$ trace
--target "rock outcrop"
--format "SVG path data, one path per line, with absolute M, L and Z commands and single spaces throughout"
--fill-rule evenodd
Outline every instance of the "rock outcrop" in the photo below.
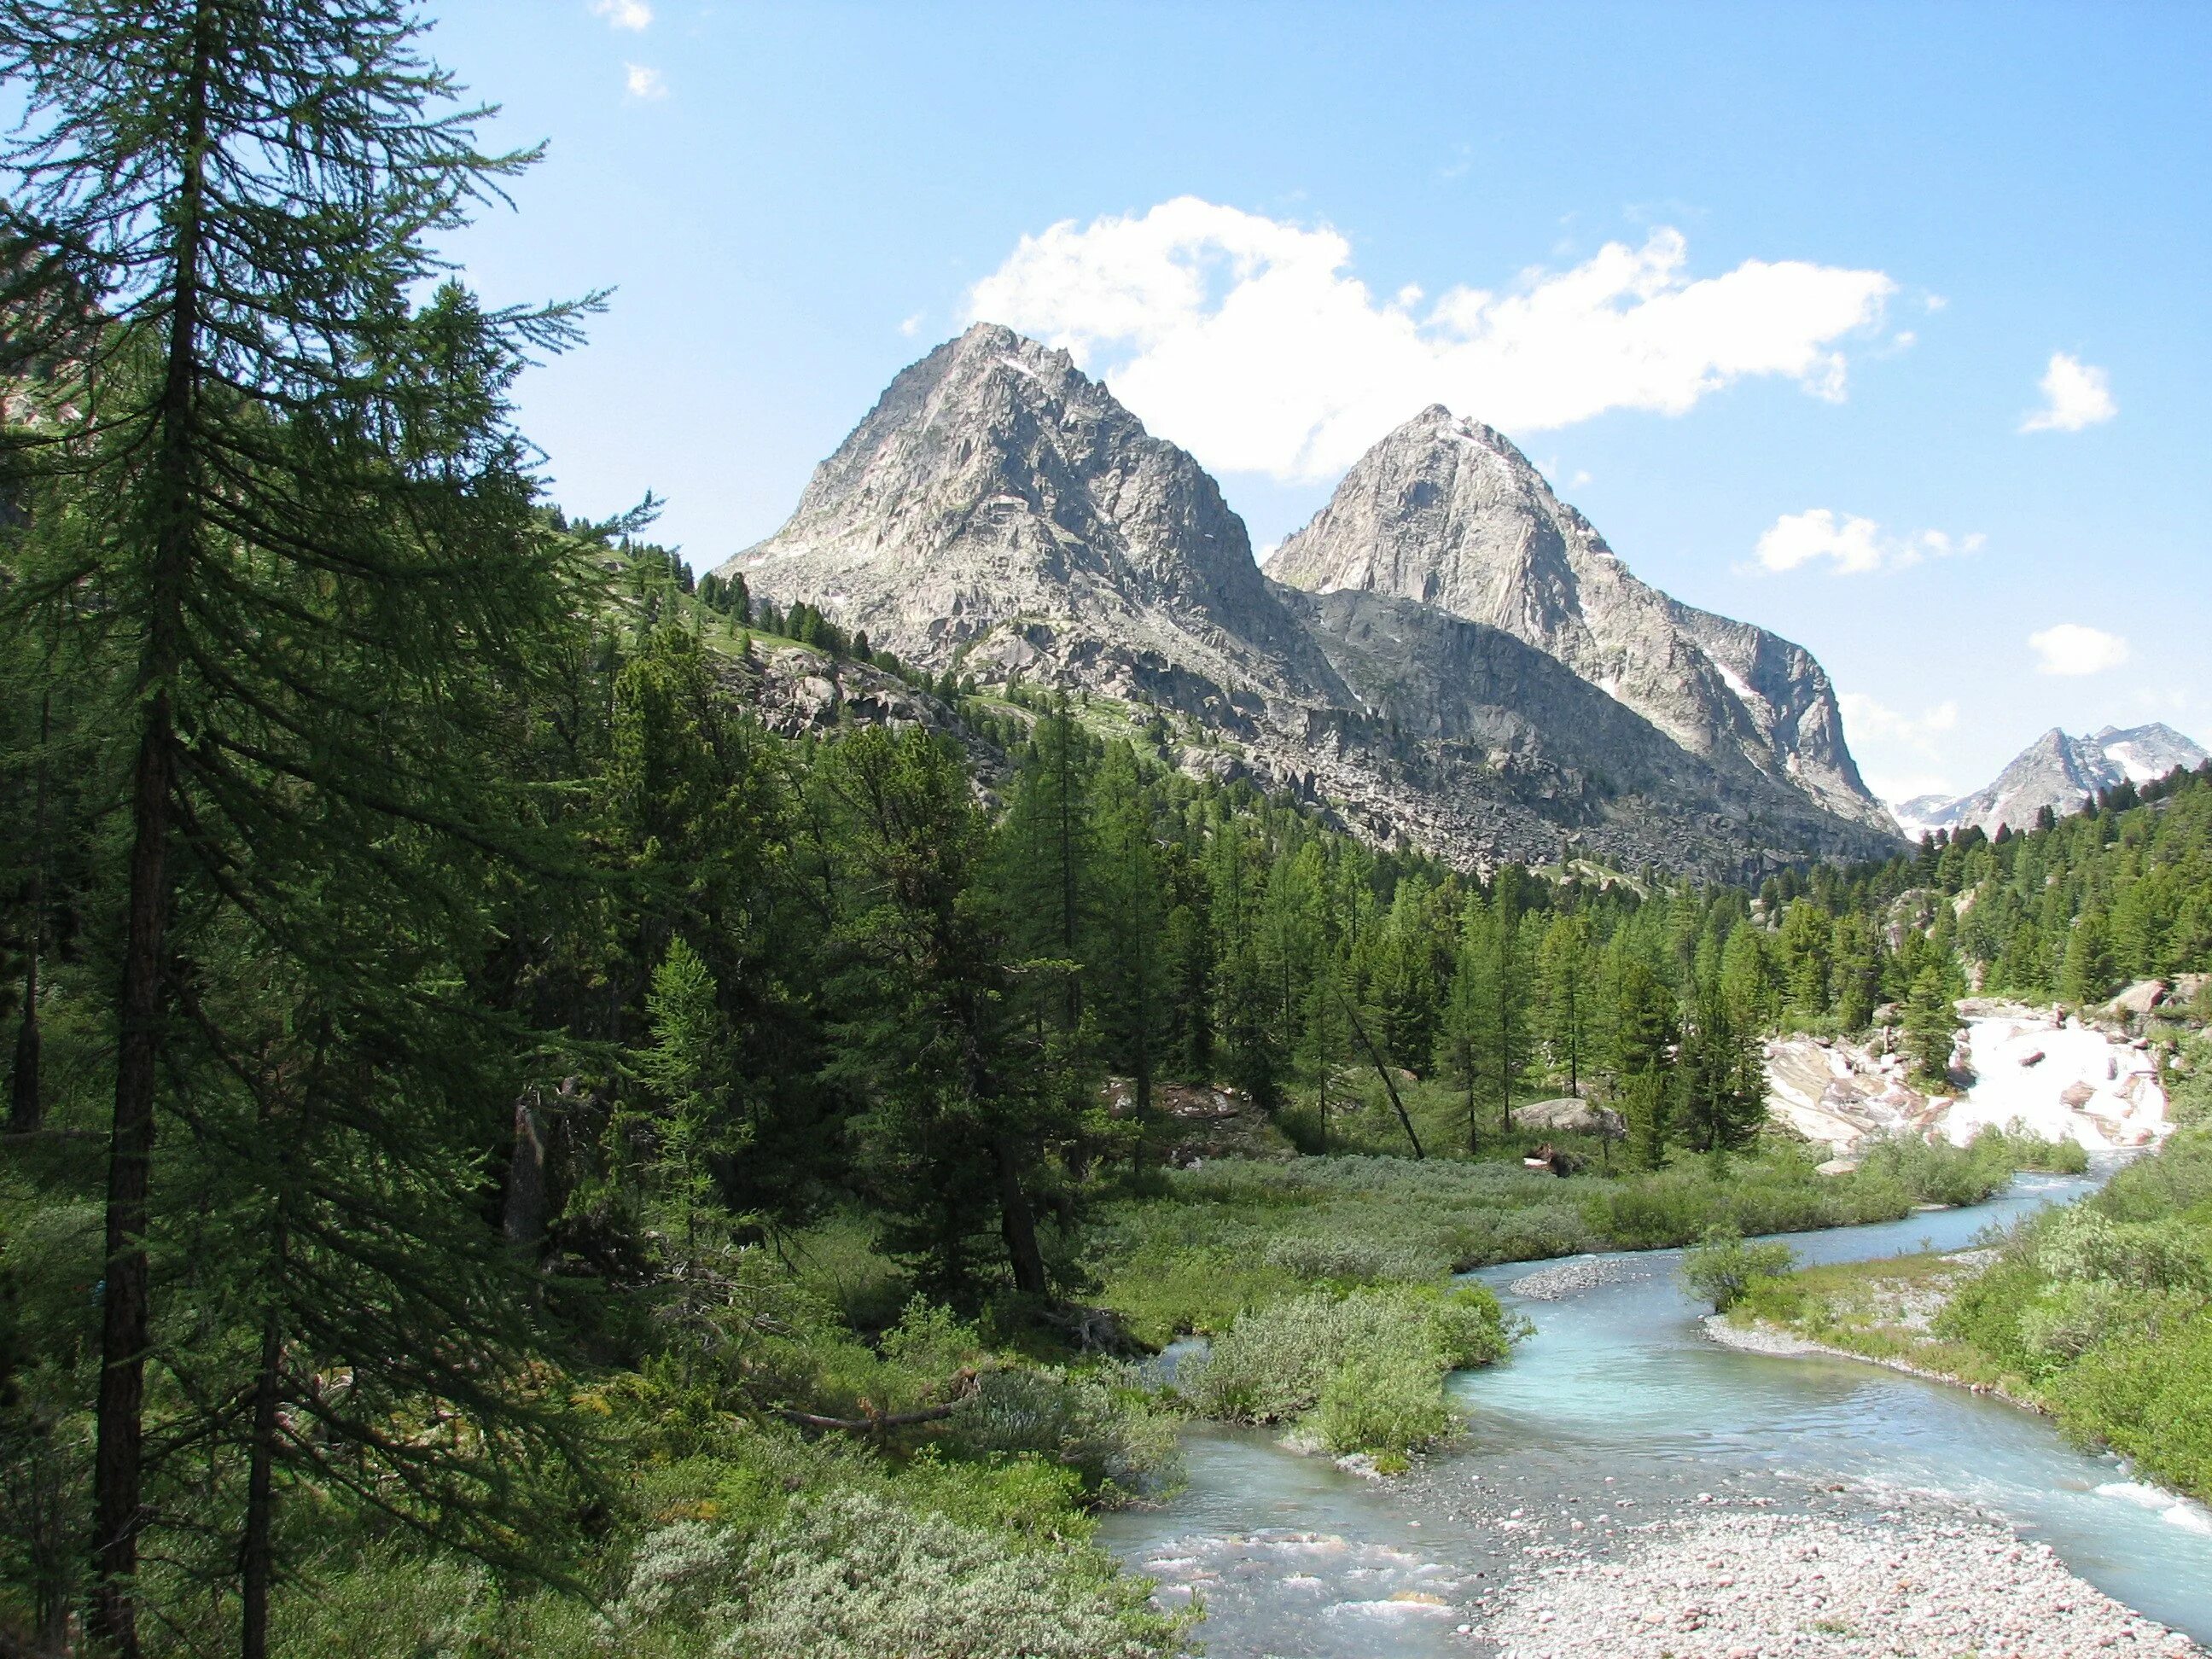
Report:
M 1745 743 L 1687 744 L 1523 631 L 1393 591 L 1306 592 L 1271 580 L 1255 562 L 1245 527 L 1193 457 L 1154 436 L 1066 356 L 992 325 L 979 325 L 902 373 L 858 428 L 817 470 L 786 526 L 722 568 L 779 605 L 803 599 L 908 662 L 976 678 L 1065 685 L 1129 710 L 1133 733 L 1164 714 L 1176 763 L 1298 795 L 1372 841 L 1410 842 L 1465 866 L 1557 859 L 1565 848 L 1613 863 L 1738 875 L 1808 858 L 1879 855 L 1896 845 L 1886 817 L 1870 818 L 1849 799 L 1745 757 Z

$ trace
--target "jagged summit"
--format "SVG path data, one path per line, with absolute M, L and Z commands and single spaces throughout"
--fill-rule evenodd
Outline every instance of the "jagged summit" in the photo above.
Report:
M 1687 606 L 1637 579 L 1583 514 L 1559 499 L 1518 448 L 1494 429 L 1433 404 L 1379 441 L 1358 462 L 1315 520 L 1285 542 L 1268 566 L 1272 579 L 1320 593 L 1351 589 L 1400 594 L 1504 629 L 1542 650 L 1643 715 L 1692 752 L 1712 758 L 1733 753 L 1777 780 L 1785 780 L 1843 817 L 1884 829 L 1888 817 L 1864 784 L 1844 741 L 1840 713 L 1826 673 L 1807 651 L 1763 629 Z
M 1173 713 L 1177 763 L 1298 793 L 1377 842 L 1405 840 L 1463 864 L 1555 859 L 1567 842 L 1615 861 L 1737 874 L 1802 858 L 1877 854 L 1895 845 L 1889 821 L 1838 809 L 1817 786 L 1823 774 L 1760 769 L 1729 743 L 1692 745 L 1652 720 L 1623 684 L 1597 684 L 1579 658 L 1551 649 L 1589 612 L 1585 552 L 1563 549 L 1561 526 L 1602 548 L 1503 438 L 1436 410 L 1418 421 L 1495 471 L 1494 493 L 1515 492 L 1553 540 L 1530 549 L 1531 567 L 1556 575 L 1559 602 L 1497 623 L 1458 591 L 1404 590 L 1397 574 L 1310 592 L 1272 580 L 1255 563 L 1246 528 L 1193 457 L 1157 437 L 1066 356 L 993 325 L 978 325 L 907 368 L 811 479 L 788 523 L 722 567 L 780 605 L 803 599 L 908 661 L 935 669 L 955 664 L 985 685 L 1018 676 L 1121 702 L 1141 727 L 1154 710 Z M 1726 661 L 1731 624 L 1708 617 Z M 1712 658 L 1682 646 L 1709 676 Z
M 914 661 L 938 663 L 1014 618 L 1113 618 L 1176 659 L 1214 657 L 1225 634 L 1279 658 L 1278 674 L 1326 674 L 1325 667 L 1266 586 L 1243 521 L 1227 507 L 1214 480 L 1185 452 L 1158 438 L 1067 356 L 996 324 L 980 323 L 898 374 L 870 414 L 813 475 L 792 518 L 776 534 L 730 562 L 757 592 L 809 599 Z
M 2106 726 L 2087 737 L 2074 737 L 2054 726 L 2012 760 L 1990 786 L 1965 796 L 1923 795 L 1895 805 L 1897 822 L 1910 834 L 1976 826 L 1992 835 L 2002 823 L 2019 831 L 2032 828 L 2039 811 L 2046 806 L 2061 817 L 2080 811 L 2096 793 L 2128 781 L 2141 784 L 2166 775 L 2177 766 L 2192 769 L 2212 758 L 2202 746 L 2161 722 L 2128 728 Z

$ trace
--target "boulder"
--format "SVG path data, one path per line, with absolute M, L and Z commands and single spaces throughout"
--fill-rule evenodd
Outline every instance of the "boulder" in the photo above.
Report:
M 2106 1006 L 2106 1012 L 2117 1018 L 2145 1016 L 2166 1000 L 2168 988 L 2164 980 L 2146 979 L 2132 982 Z
M 1598 1135 L 1609 1139 L 1622 1139 L 1626 1131 L 1625 1121 L 1617 1111 L 1572 1097 L 1528 1103 L 1515 1108 L 1513 1115 L 1516 1127 L 1556 1132 Z

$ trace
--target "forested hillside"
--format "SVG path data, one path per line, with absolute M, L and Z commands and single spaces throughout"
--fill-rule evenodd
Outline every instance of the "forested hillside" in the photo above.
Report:
M 1320 1446 L 1392 1461 L 1449 1430 L 1440 1377 L 1506 1355 L 1513 1334 L 1489 1297 L 1443 1282 L 1472 1261 L 1904 1213 L 1917 1200 L 1984 1191 L 2033 1147 L 1888 1148 L 1842 1182 L 1762 1138 L 1764 1034 L 1894 1021 L 1939 1069 L 1966 988 L 2094 1002 L 2131 975 L 2212 967 L 2212 780 L 2186 775 L 2021 838 L 1963 837 L 1875 868 L 1780 872 L 1753 894 L 1589 866 L 1460 872 L 1340 834 L 1318 808 L 1169 769 L 1162 714 L 1029 686 L 910 676 L 803 605 L 773 613 L 644 539 L 651 515 L 571 523 L 544 498 L 507 396 L 528 360 L 572 345 L 593 304 L 486 308 L 428 250 L 530 157 L 481 155 L 445 82 L 384 5 L 216 3 L 146 12 L 49 3 L 0 12 L 0 64 L 32 105 L 0 309 L 15 322 L 0 572 L 0 923 L 13 1053 L 0 1183 L 0 1652 L 1147 1655 L 1186 1641 L 1087 1540 L 1090 1512 L 1172 1481 L 1174 1411 L 1300 1424 Z M 1170 1170 L 1194 1093 L 1231 1102 L 1274 1159 L 1252 1187 Z M 1218 1366 L 1176 1395 L 1127 1362 L 1188 1328 L 1223 1333 Z M 763 706 L 763 664 L 798 653 L 822 697 L 787 736 Z M 1524 1133 L 1516 1108 L 1563 1093 L 1591 1097 L 1620 1128 Z M 1520 1164 L 1540 1139 L 1593 1172 L 1565 1184 Z M 902 699 L 845 695 L 862 671 Z

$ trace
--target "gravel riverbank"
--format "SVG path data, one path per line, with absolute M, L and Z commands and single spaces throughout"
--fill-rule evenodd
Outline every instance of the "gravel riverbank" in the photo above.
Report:
M 2181 1656 L 2203 1652 L 2185 1637 L 2138 1616 L 2069 1573 L 2045 1545 L 2023 1541 L 2002 1522 L 1971 1511 L 1898 1508 L 1865 1518 L 1717 1510 L 1662 1516 L 1613 1561 L 1551 1564 L 1508 1586 L 1478 1630 L 1504 1659 L 1767 1659 L 1767 1656 L 1911 1656 L 1915 1659 L 2057 1659 L 2104 1653 Z
M 1651 1277 L 1649 1268 L 1639 1268 L 1620 1258 L 1601 1258 L 1587 1256 L 1571 1259 L 1552 1265 L 1511 1282 L 1506 1288 L 1511 1294 L 1534 1300 L 1551 1301 L 1602 1285 Z
M 1716 1481 L 1712 1492 L 1662 1491 L 1644 1480 L 1573 1494 L 1498 1488 L 1470 1468 L 1441 1459 L 1417 1479 L 1422 1508 L 1478 1528 L 1499 1548 L 1458 1611 L 1462 1651 L 1487 1659 L 2063 1659 L 2082 1655 L 2203 1656 L 2190 1638 L 2130 1610 L 2071 1573 L 2045 1544 L 2024 1539 L 1998 1515 L 1940 1495 L 1854 1482 L 1816 1482 L 1783 1475 Z

